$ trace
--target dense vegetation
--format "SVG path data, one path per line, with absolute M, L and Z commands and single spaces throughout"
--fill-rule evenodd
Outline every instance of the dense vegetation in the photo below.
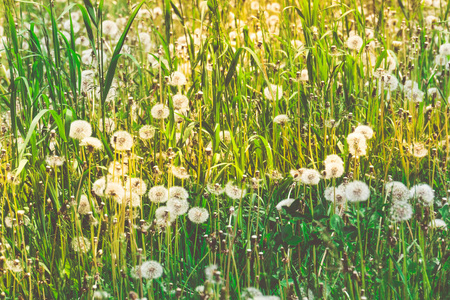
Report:
M 3 1 L 1 21 L 0 116 L 0 278 L 1 298 L 15 299 L 449 299 L 450 282 L 449 215 L 450 172 L 449 168 L 450 66 L 450 4 L 442 0 L 354 1 L 282 0 L 277 2 L 209 0 L 105 1 Z

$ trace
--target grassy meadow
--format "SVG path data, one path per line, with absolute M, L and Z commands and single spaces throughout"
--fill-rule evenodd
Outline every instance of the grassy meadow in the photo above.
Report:
M 448 199 L 450 192 L 450 1 L 438 0 L 253 0 L 73 0 L 1 0 L 0 13 L 0 299 L 251 299 L 255 300 L 372 299 L 450 299 L 450 213 Z

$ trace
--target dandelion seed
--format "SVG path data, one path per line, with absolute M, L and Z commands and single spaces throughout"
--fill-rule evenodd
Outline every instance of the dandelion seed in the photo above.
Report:
M 216 282 L 215 279 L 214 273 L 218 270 L 218 266 L 215 264 L 209 264 L 205 269 L 205 271 L 206 279 L 211 282 Z
M 413 213 L 413 209 L 411 205 L 409 203 L 401 201 L 402 202 L 395 202 L 392 206 L 390 210 L 390 216 L 392 220 L 392 221 L 397 222 L 407 221 L 407 220 L 411 219 Z
M 93 184 L 92 186 L 92 190 L 94 194 L 101 197 L 104 196 L 104 191 L 106 187 L 106 182 L 105 177 L 101 177 L 101 178 L 96 180 Z
M 257 296 L 252 299 L 254 300 L 280 300 L 280 297 L 276 296 Z
M 186 200 L 189 196 L 189 195 L 188 191 L 184 188 L 180 186 L 171 186 L 169 190 L 169 199 L 173 199 Z
M 269 86 L 264 89 L 264 95 L 268 100 L 273 101 L 279 100 L 282 98 L 283 94 L 283 90 L 282 86 L 275 85 L 273 84 L 269 84 Z
M 156 261 L 151 260 L 149 261 L 145 261 L 140 267 L 141 277 L 149 280 L 160 278 L 163 274 L 163 268 L 160 263 Z
M 220 131 L 219 133 L 219 137 L 222 142 L 227 143 L 231 141 L 231 133 L 229 131 L 225 130 L 224 131 Z
M 392 197 L 393 202 L 402 202 L 407 201 L 410 197 L 410 192 L 408 188 L 402 183 L 397 181 L 392 181 L 394 182 L 388 182 L 385 186 L 387 195 L 391 195 Z
M 187 80 L 185 76 L 182 72 L 176 71 L 172 73 L 169 79 L 169 85 L 176 86 L 183 86 L 187 84 Z
M 136 193 L 125 190 L 125 203 L 130 206 L 133 207 L 140 207 L 141 205 L 141 196 Z
M 366 140 L 365 136 L 361 133 L 354 132 L 354 133 L 349 134 L 347 137 L 347 142 L 349 147 L 349 151 L 354 157 L 358 157 L 366 155 L 366 151 L 367 147 Z
M 348 38 L 346 43 L 348 48 L 352 50 L 360 50 L 363 44 L 363 39 L 360 37 L 356 35 L 354 35 Z
M 23 269 L 22 265 L 18 259 L 14 260 L 6 260 L 5 265 L 6 269 L 9 270 L 14 273 L 20 273 L 24 270 Z
M 175 215 L 179 216 L 187 213 L 189 209 L 189 204 L 187 200 L 184 200 L 176 198 L 172 198 L 167 201 L 167 206 Z
M 327 201 L 332 202 L 337 204 L 335 205 L 344 205 L 347 201 L 345 192 L 345 188 L 342 184 L 337 187 L 328 187 L 325 189 L 324 196 Z
M 69 134 L 69 137 L 76 139 L 81 140 L 87 137 L 90 137 L 92 133 L 92 129 L 91 125 L 87 122 L 82 120 L 78 120 L 71 123 Z
M 325 160 L 325 164 L 329 164 L 338 163 L 343 165 L 343 161 L 339 156 L 335 154 L 330 154 L 332 155 L 328 155 Z
M 168 201 L 168 197 L 169 193 L 167 189 L 163 186 L 159 185 L 161 186 L 155 186 L 150 189 L 149 192 L 148 196 L 150 201 L 156 203 L 164 203 Z
M 367 184 L 361 181 L 356 180 L 356 181 L 351 182 L 346 185 L 345 190 L 346 199 L 350 202 L 359 202 L 368 200 L 370 196 L 370 190 Z
M 370 140 L 373 136 L 374 133 L 371 127 L 364 125 L 359 125 L 359 126 L 355 128 L 355 132 L 358 133 L 363 134 L 366 139 L 366 140 Z
M 120 161 L 114 161 L 116 162 L 111 162 L 109 166 L 108 171 L 112 176 L 113 173 L 115 177 L 126 175 L 128 172 L 128 166 L 124 163 L 118 162 Z
M 189 220 L 194 223 L 199 224 L 203 223 L 207 221 L 209 217 L 209 212 L 204 208 L 198 207 L 194 207 L 189 210 L 188 215 Z
M 184 167 L 180 167 L 172 166 L 171 170 L 173 175 L 177 178 L 183 180 L 189 179 L 190 176 L 188 172 Z
M 299 80 L 303 82 L 305 82 L 309 80 L 308 70 L 306 69 L 305 69 L 301 70 L 301 71 Z
M 80 200 L 78 207 L 78 213 L 81 215 L 85 215 L 91 212 L 91 207 L 87 196 L 85 195 L 81 195 Z
M 262 292 L 258 289 L 254 287 L 248 287 L 244 289 L 242 293 L 242 298 L 245 299 L 254 299 L 254 298 L 259 296 L 263 296 Z
M 155 134 L 156 128 L 150 125 L 144 125 L 139 131 L 139 135 L 141 139 L 145 140 L 153 138 Z
M 443 55 L 449 56 L 450 54 L 450 43 L 445 43 L 441 45 L 439 49 L 439 53 Z
M 428 153 L 428 151 L 425 147 L 425 144 L 421 143 L 413 143 L 412 147 L 409 147 L 409 153 L 413 155 L 414 157 L 421 158 L 425 157 Z
M 226 195 L 232 199 L 237 200 L 242 198 L 245 197 L 246 193 L 246 189 L 242 189 L 230 182 L 229 181 L 225 187 L 225 191 Z
M 103 132 L 103 131 L 107 132 L 105 133 L 111 133 L 113 132 L 115 128 L 115 124 L 113 120 L 110 118 L 105 118 L 105 130 L 104 130 L 103 129 L 103 119 L 100 119 L 98 124 L 99 130 Z
M 436 229 L 448 230 L 447 229 L 447 225 L 444 220 L 440 219 L 435 219 L 431 221 L 428 226 L 431 228 Z
M 297 170 L 290 170 L 290 175 L 294 178 L 292 179 L 296 182 L 299 182 L 301 179 L 303 172 L 307 169 L 301 168 Z
M 281 180 L 283 179 L 283 175 L 277 170 L 273 169 L 275 170 L 272 170 L 268 171 L 266 175 L 271 179 L 274 180 Z
M 118 183 L 114 182 L 108 182 L 105 189 L 104 194 L 106 197 L 110 197 L 114 199 L 118 204 L 122 204 L 123 199 L 125 195 L 125 191 L 123 187 Z
M 142 179 L 138 178 L 128 177 L 126 183 L 125 182 L 125 186 L 127 189 L 131 189 L 132 192 L 135 193 L 140 196 L 144 195 L 147 189 L 147 185 Z
M 168 107 L 166 105 L 162 104 L 157 104 L 153 106 L 151 110 L 151 114 L 154 119 L 159 119 L 157 120 L 163 119 L 167 119 L 165 118 L 169 117 L 170 111 Z
M 87 152 L 100 151 L 103 149 L 103 145 L 101 141 L 98 139 L 94 137 L 87 137 L 83 139 L 82 138 L 80 145 L 80 146 L 84 146 L 89 151 Z
M 124 131 L 116 131 L 111 137 L 111 144 L 114 149 L 118 151 L 126 151 L 131 150 L 131 149 L 133 145 L 133 138 L 128 132 Z
M 430 206 L 434 201 L 434 192 L 432 188 L 427 184 L 417 184 L 410 189 L 410 198 L 417 199 L 418 202 L 425 206 Z
M 225 190 L 220 184 L 216 183 L 217 184 L 208 183 L 206 188 L 209 193 L 217 196 L 221 195 Z
M 46 161 L 47 165 L 54 168 L 54 167 L 58 167 L 63 165 L 65 161 L 65 159 L 66 158 L 62 157 L 56 155 L 52 155 L 54 156 L 48 156 L 46 159 Z
M 172 99 L 174 108 L 178 110 L 185 110 L 189 109 L 189 100 L 185 95 L 179 94 L 175 94 Z
M 313 169 L 304 169 L 300 179 L 303 184 L 310 185 L 316 185 L 320 182 L 321 176 L 319 172 L 317 170 Z
M 273 121 L 277 124 L 282 126 L 286 125 L 289 121 L 289 117 L 286 115 L 279 115 L 275 117 Z
M 328 179 L 334 178 L 338 178 L 342 176 L 344 172 L 344 168 L 343 164 L 337 163 L 330 163 L 325 165 L 325 178 Z
M 71 245 L 72 249 L 76 252 L 87 253 L 91 248 L 91 242 L 86 238 L 82 236 L 78 237 L 76 237 L 72 240 Z
M 102 26 L 103 32 L 106 36 L 108 36 L 112 38 L 116 37 L 119 32 L 119 29 L 117 25 L 114 21 L 106 20 L 102 22 Z

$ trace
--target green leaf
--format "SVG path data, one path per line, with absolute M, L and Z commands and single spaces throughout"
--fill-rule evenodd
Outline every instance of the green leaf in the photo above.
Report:
M 338 214 L 334 214 L 331 218 L 330 223 L 332 229 L 340 236 L 344 235 L 343 234 L 343 230 L 344 224 L 342 219 Z

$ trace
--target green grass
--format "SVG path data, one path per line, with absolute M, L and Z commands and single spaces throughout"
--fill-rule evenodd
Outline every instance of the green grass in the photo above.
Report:
M 263 295 L 294 299 L 447 299 L 450 287 L 449 230 L 430 226 L 437 219 L 449 225 L 449 135 L 450 65 L 438 65 L 435 60 L 443 44 L 449 42 L 448 2 L 434 8 L 415 1 L 279 1 L 279 8 L 268 1 L 144 1 L 132 4 L 125 0 L 92 2 L 88 0 L 59 2 L 4 0 L 1 7 L 3 32 L 0 73 L 0 214 L 0 292 L 4 299 L 138 299 L 249 299 L 247 288 L 254 287 Z M 189 192 L 189 206 L 206 208 L 209 216 L 205 222 L 196 225 L 186 213 L 163 226 L 158 208 L 166 204 L 151 202 L 148 190 L 157 186 L 182 186 Z M 407 197 L 414 213 L 406 221 L 394 222 L 391 212 L 395 197 L 384 184 L 399 180 L 409 189 L 418 184 L 428 184 L 435 194 L 428 206 L 418 197 Z M 115 195 L 99 195 L 94 184 L 102 176 L 126 189 L 127 178 L 139 178 L 149 186 L 136 207 L 117 203 Z M 371 196 L 360 203 L 326 201 L 325 189 L 357 180 L 367 183 Z M 360 125 L 368 125 L 374 132 L 365 155 L 354 157 L 346 138 Z M 103 150 L 92 151 L 70 133 L 77 119 L 88 121 Z M 153 279 L 135 276 L 134 268 L 151 259 L 163 265 L 163 276 Z M 343 174 L 328 179 L 324 162 L 333 153 L 343 159 Z M 125 152 L 114 148 L 114 132 L 127 130 L 134 138 L 133 146 Z M 322 175 L 318 184 L 307 184 L 309 179 L 292 175 L 312 168 Z M 419 103 L 410 99 L 406 80 L 414 81 L 424 96 Z M 185 86 L 170 85 L 176 70 L 188 78 Z M 156 129 L 153 138 L 142 139 L 139 130 L 146 124 Z M 86 251 L 75 251 L 73 244 L 83 236 L 91 244 Z M 346 45 L 350 35 L 362 37 L 361 47 L 352 50 Z M 188 100 L 183 112 L 176 109 L 175 94 L 184 94 Z M 162 103 L 169 109 L 162 120 L 151 109 Z M 119 31 L 113 38 L 108 34 L 107 21 L 115 21 Z M 384 88 L 392 76 L 398 80 L 398 88 L 393 91 Z M 48 158 L 55 156 L 65 159 L 61 166 L 50 166 Z M 277 203 L 289 197 L 295 200 L 278 211 Z M 280 115 L 287 115 L 290 121 L 278 124 L 273 120 Z M 214 195 L 212 187 L 228 189 L 226 194 Z M 184 167 L 187 175 L 183 180 L 174 167 Z M 87 198 L 90 214 L 79 213 Z M 116 129 L 103 130 L 111 118 Z M 92 80 L 86 80 L 86 70 L 92 70 Z M 440 58 L 449 60 L 450 49 Z M 113 171 L 108 171 L 111 163 L 119 166 Z M 229 190 L 233 183 L 235 196 Z

